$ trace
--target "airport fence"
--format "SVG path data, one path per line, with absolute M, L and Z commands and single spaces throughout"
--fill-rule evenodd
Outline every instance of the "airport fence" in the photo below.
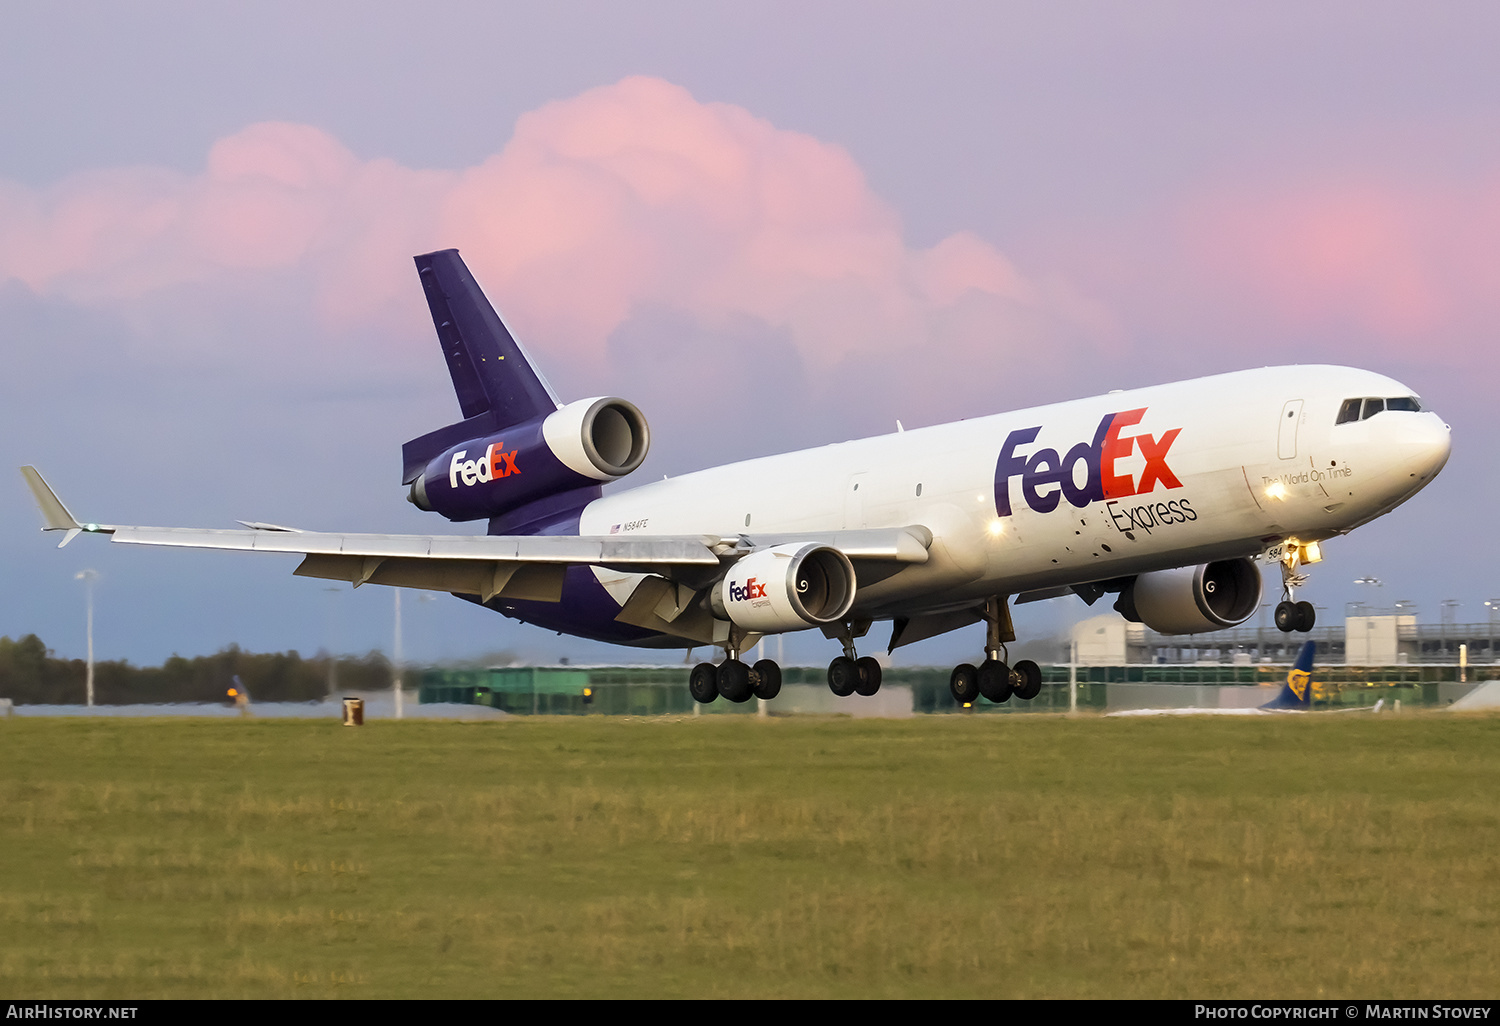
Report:
M 675 666 L 594 667 L 430 668 L 422 673 L 419 702 L 484 705 L 515 715 L 755 715 L 759 710 L 755 701 L 738 705 L 721 700 L 698 707 L 686 690 L 687 667 Z M 1406 665 L 1389 667 L 1325 667 L 1315 671 L 1315 701 L 1328 707 L 1359 707 L 1398 700 L 1410 707 L 1435 707 L 1448 704 L 1469 690 L 1473 680 L 1461 684 L 1459 666 Z M 1078 710 L 1103 711 L 1110 708 L 1110 685 L 1164 685 L 1200 689 L 1259 686 L 1269 699 L 1285 679 L 1287 668 L 1260 665 L 1176 666 L 1144 665 L 1136 666 L 1076 667 Z M 949 667 L 894 667 L 885 669 L 882 690 L 910 689 L 911 712 L 932 714 L 962 711 L 949 692 Z M 998 705 L 981 699 L 974 708 L 980 712 L 998 714 L 1068 711 L 1071 707 L 1068 665 L 1042 666 L 1044 685 L 1040 695 L 1028 702 L 1014 700 Z M 826 692 L 826 667 L 783 667 L 783 695 L 797 689 Z

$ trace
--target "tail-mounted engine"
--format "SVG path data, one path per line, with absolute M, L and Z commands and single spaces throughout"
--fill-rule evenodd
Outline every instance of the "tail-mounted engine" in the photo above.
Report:
M 714 614 L 751 633 L 777 633 L 799 630 L 843 618 L 853 604 L 856 587 L 855 571 L 848 557 L 836 548 L 815 544 L 787 544 L 754 551 L 737 561 L 709 594 Z
M 1263 581 L 1254 560 L 1243 558 L 1138 575 L 1123 591 L 1114 608 L 1129 620 L 1142 623 L 1161 634 L 1188 634 L 1219 630 L 1237 625 L 1248 619 L 1259 606 Z
M 639 468 L 649 449 L 649 429 L 643 414 L 632 404 L 620 398 L 595 398 L 572 402 L 543 417 L 460 441 L 451 438 L 455 425 L 407 444 L 409 466 L 412 451 L 430 453 L 438 445 L 445 446 L 439 454 L 427 460 L 410 482 L 409 500 L 420 509 L 437 512 L 454 522 L 493 518 L 541 498 L 620 478 Z

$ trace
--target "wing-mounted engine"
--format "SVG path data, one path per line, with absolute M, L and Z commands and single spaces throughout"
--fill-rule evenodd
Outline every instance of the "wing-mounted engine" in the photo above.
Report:
M 1141 574 L 1123 589 L 1114 607 L 1129 620 L 1142 623 L 1161 634 L 1188 634 L 1219 630 L 1237 625 L 1248 619 L 1259 606 L 1262 584 L 1260 572 L 1252 559 L 1240 558 L 1201 565 Z
M 794 631 L 840 619 L 848 612 L 855 598 L 856 580 L 852 562 L 840 549 L 818 544 L 784 544 L 758 550 L 739 559 L 709 594 L 714 613 L 746 631 L 760 634 Z
M 437 512 L 454 522 L 493 518 L 546 497 L 621 478 L 641 466 L 649 447 L 649 426 L 638 408 L 624 399 L 607 397 L 577 400 L 546 415 L 500 430 L 483 433 L 460 441 L 445 436 L 437 441 L 450 443 L 426 463 L 410 482 L 409 500 L 420 509 Z M 409 451 L 425 442 L 420 438 L 407 445 Z

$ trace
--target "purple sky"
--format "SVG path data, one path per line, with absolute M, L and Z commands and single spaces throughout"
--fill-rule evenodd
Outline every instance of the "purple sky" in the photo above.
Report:
M 327 530 L 458 531 L 402 500 L 399 444 L 458 417 L 410 256 L 455 244 L 565 398 L 613 392 L 639 404 L 655 439 L 642 479 L 759 454 L 1104 391 L 1264 364 L 1331 362 L 1367 367 L 1405 380 L 1454 425 L 1455 453 L 1441 479 L 1405 508 L 1328 547 L 1308 595 L 1338 620 L 1347 601 L 1415 600 L 1430 621 L 1449 597 L 1474 621 L 1500 592 L 1485 511 L 1494 508 L 1495 336 L 1500 319 L 1500 12 L 1490 3 L 941 4 L 751 4 L 276 4 L 53 4 L 16 7 L 0 40 L 0 440 L 10 467 L 35 462 L 80 516 L 111 522 L 226 527 L 237 517 Z M 222 647 L 364 650 L 390 646 L 391 592 L 291 578 L 296 559 L 130 550 L 83 538 L 59 553 L 45 536 L 18 473 L 0 494 L 0 634 L 37 633 L 64 655 L 83 652 L 81 568 L 99 569 L 97 652 L 147 663 Z M 641 654 L 558 638 L 451 600 L 406 595 L 407 651 L 420 660 L 512 649 L 532 658 L 638 661 Z M 904 661 L 947 663 L 978 649 L 978 630 L 908 649 Z M 1022 632 L 1050 634 L 1087 609 L 1071 599 L 1024 612 Z M 822 662 L 834 653 L 817 634 L 787 640 L 787 657 Z

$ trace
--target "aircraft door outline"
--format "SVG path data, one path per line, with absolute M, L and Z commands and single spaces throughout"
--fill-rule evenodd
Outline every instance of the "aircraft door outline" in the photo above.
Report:
M 1278 429 L 1278 457 L 1283 460 L 1296 458 L 1297 454 L 1298 430 L 1302 419 L 1303 399 L 1293 399 L 1286 402 L 1282 409 Z

